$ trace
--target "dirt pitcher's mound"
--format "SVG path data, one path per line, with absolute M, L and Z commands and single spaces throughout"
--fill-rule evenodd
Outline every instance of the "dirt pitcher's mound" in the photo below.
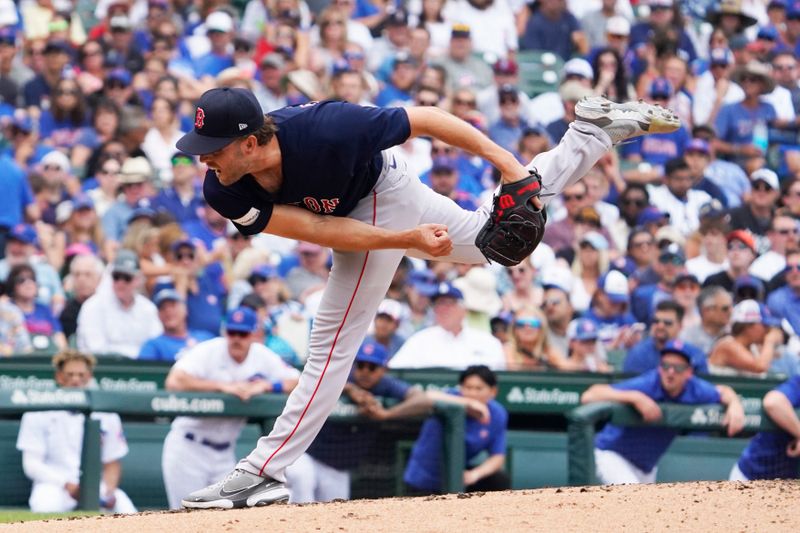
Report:
M 672 484 L 548 489 L 479 494 L 369 500 L 306 505 L 285 505 L 230 511 L 156 512 L 127 516 L 112 516 L 38 522 L 0 526 L 0 531 L 61 532 L 112 531 L 129 533 L 160 532 L 248 532 L 265 531 L 279 533 L 349 532 L 379 533 L 383 532 L 508 533 L 537 531 L 548 532 L 620 532 L 690 531 L 695 532 L 777 532 L 800 531 L 800 483 L 793 481 L 763 481 L 759 482 L 703 482 Z

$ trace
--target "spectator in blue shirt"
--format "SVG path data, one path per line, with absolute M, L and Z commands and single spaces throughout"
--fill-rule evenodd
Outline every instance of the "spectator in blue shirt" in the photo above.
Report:
M 510 479 L 504 471 L 508 413 L 495 399 L 497 392 L 497 377 L 486 365 L 468 367 L 459 375 L 459 389 L 455 391 L 426 393 L 432 400 L 463 404 L 467 410 L 465 433 L 465 469 L 462 475 L 466 492 L 477 491 L 506 490 L 510 487 Z M 443 426 L 438 418 L 432 417 L 424 423 L 413 449 L 403 479 L 412 491 L 426 493 L 442 492 L 441 468 L 443 448 Z M 487 458 L 477 466 L 472 463 L 483 453 L 489 454 Z
M 500 111 L 500 116 L 499 120 L 489 126 L 489 137 L 498 144 L 504 148 L 512 152 L 516 149 L 523 131 L 528 125 L 522 114 L 518 90 L 515 86 L 509 85 L 503 85 L 498 90 L 498 96 Z
M 532 8 L 527 6 L 523 8 L 531 10 L 526 22 L 524 31 L 519 40 L 520 50 L 528 50 L 549 51 L 559 55 L 565 62 L 576 52 L 581 55 L 586 54 L 589 50 L 589 43 L 576 18 L 571 14 L 562 0 L 539 0 Z
M 32 191 L 23 171 L 13 159 L 3 153 L 0 157 L 0 188 L 3 192 L 0 196 L 0 259 L 5 256 L 5 247 L 6 239 L 10 229 L 24 222 L 24 218 L 37 219 L 39 215 L 39 209 L 35 201 Z
M 225 239 L 228 221 L 213 209 L 204 205 L 200 212 L 200 218 L 188 219 L 181 225 L 185 233 L 192 239 L 202 242 L 207 250 L 214 250 L 216 241 Z
M 611 385 L 603 384 L 593 385 L 583 393 L 581 400 L 582 404 L 610 401 L 630 405 L 639 413 L 644 421 L 651 424 L 663 418 L 658 402 L 688 405 L 718 403 L 727 407 L 723 422 L 727 429 L 728 437 L 737 434 L 744 426 L 744 412 L 736 392 L 727 385 L 715 385 L 694 376 L 691 362 L 693 357 L 686 351 L 683 341 L 675 340 L 668 343 L 660 350 L 658 368 L 651 370 L 640 376 Z M 594 452 L 597 478 L 602 484 L 649 483 L 655 482 L 658 462 L 677 434 L 677 430 L 658 426 L 624 427 L 609 423 L 596 435 Z
M 763 431 L 756 434 L 749 443 L 732 470 L 729 479 L 733 481 L 743 481 L 759 479 L 794 479 L 798 477 L 800 462 L 800 422 L 795 411 L 800 405 L 800 376 L 794 376 L 766 394 L 763 401 L 763 410 L 780 429 L 776 431 Z
M 20 167 L 25 168 L 29 168 L 39 162 L 48 153 L 53 149 L 39 142 L 40 138 L 33 134 L 33 122 L 24 110 L 17 110 L 4 127 L 4 132 L 8 145 L 3 148 L 2 153 L 15 160 Z
M 734 72 L 732 80 L 740 84 L 745 94 L 745 99 L 740 102 L 723 106 L 718 113 L 715 124 L 717 134 L 716 151 L 720 154 L 728 156 L 737 163 L 743 164 L 750 160 L 751 170 L 765 166 L 761 162 L 765 155 L 765 144 L 768 139 L 758 137 L 766 137 L 768 125 L 776 119 L 776 112 L 772 104 L 762 101 L 761 96 L 772 92 L 775 87 L 775 81 L 770 75 L 768 67 L 754 60 Z
M 451 199 L 458 205 L 464 209 L 469 210 L 473 210 L 477 208 L 479 202 L 474 196 L 463 190 L 457 188 L 460 182 L 460 176 L 455 158 L 443 156 L 435 158 L 429 176 L 431 188 L 436 192 L 441 195 Z
M 152 168 L 144 157 L 127 158 L 122 165 L 119 181 L 122 191 L 122 197 L 109 207 L 101 219 L 103 232 L 106 238 L 116 242 L 120 242 L 126 230 L 130 218 L 135 208 L 149 206 L 147 182 L 152 178 Z
M 376 97 L 375 101 L 376 105 L 383 107 L 395 107 L 410 104 L 413 100 L 412 90 L 416 80 L 418 66 L 416 59 L 406 52 L 400 52 L 395 56 L 392 71 L 389 80 L 385 86 Z
M 185 301 L 174 289 L 167 288 L 159 291 L 153 300 L 158 309 L 158 315 L 164 329 L 164 333 L 146 341 L 142 346 L 138 358 L 140 360 L 162 361 L 173 362 L 178 358 L 182 351 L 192 348 L 198 343 L 215 337 L 210 332 L 199 330 L 190 330 L 187 326 L 187 309 Z
M 597 324 L 599 332 L 599 339 L 607 349 L 628 348 L 639 340 L 639 336 L 632 336 L 630 328 L 636 321 L 629 309 L 629 292 L 628 281 L 625 275 L 617 270 L 610 270 L 599 278 L 597 289 L 593 295 L 590 306 L 582 318 L 590 319 Z
M 223 280 L 224 273 L 219 263 L 213 263 L 202 266 L 196 252 L 197 248 L 194 242 L 188 238 L 175 242 L 172 246 L 172 252 L 177 268 L 173 274 L 175 288 L 179 294 L 185 298 L 188 311 L 188 327 L 192 330 L 201 330 L 218 336 L 225 308 L 225 301 L 227 290 Z
M 64 70 L 70 60 L 71 48 L 69 44 L 63 41 L 53 40 L 47 43 L 43 50 L 44 62 L 42 71 L 24 85 L 23 89 L 24 103 L 26 107 L 44 108 L 49 101 L 51 93 L 58 82 L 62 79 Z
M 671 299 L 675 281 L 678 275 L 684 272 L 686 262 L 684 253 L 679 244 L 672 243 L 660 249 L 657 260 L 653 265 L 654 271 L 658 278 L 655 283 L 639 285 L 632 293 L 631 302 L 631 311 L 638 321 L 650 324 L 652 320 L 654 311 L 660 301 Z
M 786 256 L 785 277 L 786 284 L 770 293 L 767 299 L 767 306 L 772 314 L 777 317 L 782 319 L 786 319 L 795 331 L 800 331 L 800 251 L 796 250 L 788 251 Z
M 655 35 L 675 35 L 677 39 L 677 48 L 688 56 L 688 62 L 693 62 L 697 56 L 692 40 L 676 19 L 676 11 L 672 0 L 658 0 L 649 3 L 650 7 L 650 14 L 647 20 L 636 24 L 631 28 L 629 38 L 629 48 L 638 51 L 640 46 L 651 43 Z
M 658 367 L 659 355 L 669 341 L 677 338 L 681 330 L 681 325 L 684 314 L 683 308 L 673 300 L 664 300 L 656 306 L 654 317 L 650 329 L 649 336 L 632 347 L 629 351 L 623 364 L 623 372 L 628 373 L 641 374 Z M 692 367 L 696 373 L 708 373 L 706 357 L 701 350 L 688 343 L 683 343 L 682 349 L 690 355 Z
M 199 221 L 205 204 L 201 189 L 196 181 L 198 174 L 197 164 L 194 157 L 177 151 L 171 158 L 172 180 L 169 186 L 162 189 L 152 201 L 151 207 L 158 212 L 169 214 L 177 222 L 182 225 L 190 221 Z
M 210 76 L 214 77 L 227 68 L 234 66 L 231 48 L 234 26 L 231 16 L 224 11 L 214 11 L 207 16 L 205 23 L 206 33 L 211 45 L 209 53 L 195 60 L 195 68 L 197 77 Z

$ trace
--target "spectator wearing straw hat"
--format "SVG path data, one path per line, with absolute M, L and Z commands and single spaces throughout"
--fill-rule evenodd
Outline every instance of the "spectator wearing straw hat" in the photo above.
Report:
M 122 190 L 122 198 L 110 206 L 102 218 L 102 224 L 103 232 L 107 239 L 120 242 L 126 230 L 130 216 L 136 208 L 149 205 L 147 185 L 152 177 L 152 168 L 145 157 L 133 157 L 125 160 L 122 166 L 119 182 Z

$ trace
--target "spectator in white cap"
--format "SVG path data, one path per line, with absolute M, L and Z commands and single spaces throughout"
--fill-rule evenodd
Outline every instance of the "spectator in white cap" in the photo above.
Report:
M 41 185 L 37 186 L 35 178 L 30 180 L 41 209 L 42 221 L 52 225 L 56 225 L 56 208 L 59 204 L 80 191 L 80 185 L 77 179 L 71 175 L 71 167 L 69 159 L 63 152 L 55 150 L 46 154 L 41 160 L 39 167 L 41 171 Z
M 754 300 L 745 300 L 734 306 L 731 321 L 731 333 L 717 341 L 710 353 L 708 359 L 709 372 L 713 374 L 740 376 L 763 377 L 769 369 L 773 360 L 777 355 L 777 349 L 784 341 L 784 334 L 780 327 L 780 321 L 772 316 L 765 306 Z
M 750 175 L 751 190 L 748 200 L 730 212 L 730 219 L 731 229 L 745 229 L 758 236 L 765 236 L 772 220 L 778 199 L 780 195 L 780 185 L 777 173 L 767 168 L 760 168 Z M 757 249 L 761 249 L 758 242 Z
M 592 48 L 606 45 L 610 43 L 607 37 L 609 34 L 616 35 L 625 35 L 626 41 L 630 33 L 630 22 L 621 12 L 617 7 L 617 4 L 622 3 L 615 0 L 602 0 L 600 9 L 589 11 L 580 19 L 581 27 L 586 34 L 589 44 Z
M 372 333 L 366 336 L 364 343 L 373 342 L 380 344 L 386 348 L 389 359 L 398 351 L 406 340 L 397 332 L 402 320 L 404 312 L 403 305 L 398 301 L 391 299 L 384 299 L 380 304 L 377 310 L 373 325 L 373 329 Z
M 482 331 L 491 332 L 490 320 L 499 313 L 503 306 L 502 301 L 497 291 L 497 281 L 495 275 L 485 267 L 476 266 L 472 268 L 463 276 L 457 279 L 452 283 L 464 294 L 464 304 L 467 310 L 466 322 L 469 326 Z
M 545 92 L 532 99 L 528 107 L 529 115 L 541 124 L 548 124 L 564 117 L 564 107 L 562 90 Z M 574 82 L 583 87 L 591 89 L 594 76 L 593 70 L 589 62 L 582 58 L 573 58 L 566 62 L 562 68 L 560 85 L 561 87 L 570 82 Z
M 575 371 L 604 372 L 609 372 L 613 369 L 607 364 L 605 352 L 599 340 L 599 331 L 596 323 L 590 319 L 580 318 L 572 321 L 568 327 L 569 351 L 568 360 L 568 369 Z
M 640 335 L 635 335 L 631 327 L 637 322 L 629 310 L 630 304 L 630 294 L 627 277 L 619 270 L 610 270 L 599 279 L 597 288 L 592 298 L 590 307 L 583 316 L 594 321 L 597 325 L 599 330 L 599 338 L 607 349 L 629 348 L 640 340 Z
M 553 142 L 558 143 L 567 131 L 569 124 L 575 120 L 575 107 L 577 102 L 583 98 L 593 94 L 592 89 L 586 86 L 580 81 L 570 80 L 561 85 L 558 92 L 558 96 L 560 100 L 560 107 L 564 113 L 557 119 L 547 123 L 546 130 Z
M 206 34 L 210 43 L 210 51 L 206 54 L 195 59 L 195 71 L 198 78 L 206 76 L 216 77 L 221 72 L 227 68 L 234 66 L 231 46 L 233 37 L 234 23 L 232 18 L 226 11 L 213 11 L 206 17 L 205 24 Z

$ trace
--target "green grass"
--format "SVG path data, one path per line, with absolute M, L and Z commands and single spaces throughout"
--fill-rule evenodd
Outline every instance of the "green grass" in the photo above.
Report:
M 76 517 L 95 516 L 100 514 L 98 512 L 84 511 L 78 511 L 63 513 L 33 513 L 24 509 L 9 509 L 7 510 L 0 510 L 0 523 L 6 523 L 28 521 L 43 520 Z

